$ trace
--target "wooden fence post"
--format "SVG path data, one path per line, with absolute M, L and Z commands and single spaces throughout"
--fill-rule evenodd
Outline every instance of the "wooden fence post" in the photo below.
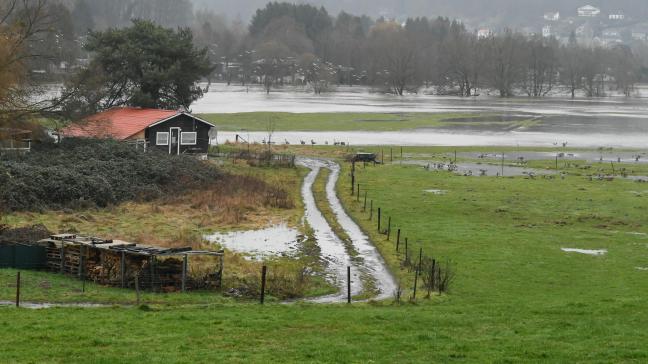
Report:
M 260 303 L 263 304 L 264 304 L 265 292 L 266 284 L 267 266 L 264 265 L 262 268 L 261 287 Z
M 367 204 L 367 193 L 366 189 L 364 193 L 364 197 L 363 212 L 367 211 L 366 210 Z
M 401 233 L 401 229 L 398 229 L 397 232 L 396 249 L 397 253 L 399 250 L 400 241 Z
M 406 236 L 405 241 L 405 261 L 407 261 L 409 257 L 408 243 L 408 239 Z
M 390 148 L 390 162 L 393 162 L 393 148 Z
M 370 203 L 370 215 L 369 220 L 372 221 L 373 219 L 373 200 L 371 200 Z
M 418 276 L 420 275 L 422 259 L 422 248 L 420 248 L 419 260 L 415 275 L 414 288 L 413 293 L 413 297 L 412 297 L 415 301 L 416 297 L 417 287 Z
M 360 185 L 358 182 L 357 187 L 357 195 L 356 197 L 358 203 L 360 200 Z
M 351 267 L 349 266 L 347 266 L 347 303 L 349 303 L 349 305 L 352 301 L 351 284 Z
M 17 308 L 21 307 L 20 306 L 20 295 L 21 277 L 21 271 L 17 272 L 16 285 L 16 298 L 15 303 Z
M 391 232 L 391 215 L 388 219 L 387 235 L 387 239 L 388 241 L 390 240 Z

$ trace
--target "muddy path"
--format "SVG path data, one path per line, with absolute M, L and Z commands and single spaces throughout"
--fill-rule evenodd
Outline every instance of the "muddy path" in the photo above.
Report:
M 351 266 L 351 287 L 352 295 L 362 294 L 366 288 L 364 282 L 370 283 L 376 293 L 373 299 L 386 299 L 392 297 L 397 287 L 396 282 L 379 252 L 360 228 L 346 212 L 339 199 L 336 192 L 336 186 L 340 173 L 340 166 L 333 161 L 307 158 L 299 158 L 298 164 L 308 168 L 312 171 L 306 176 L 302 189 L 302 195 L 305 207 L 305 219 L 314 231 L 314 236 L 321 251 L 321 257 L 326 264 L 329 280 L 339 288 L 339 292 L 332 295 L 315 298 L 310 302 L 325 303 L 343 302 L 346 298 L 347 282 L 347 266 Z M 323 167 L 331 171 L 326 186 L 327 203 L 335 214 L 338 223 L 344 230 L 350 239 L 351 247 L 346 246 L 344 242 L 337 236 L 317 206 L 313 191 L 313 184 Z M 351 259 L 350 248 L 357 255 L 355 259 Z

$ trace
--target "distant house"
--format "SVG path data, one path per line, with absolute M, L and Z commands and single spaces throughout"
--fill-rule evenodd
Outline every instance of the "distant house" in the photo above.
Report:
M 544 14 L 544 19 L 547 21 L 559 21 L 560 19 L 560 12 L 548 12 Z
M 482 28 L 477 31 L 477 36 L 479 39 L 488 38 L 494 35 L 493 31 L 491 29 L 487 28 Z
M 595 7 L 590 5 L 586 5 L 577 9 L 578 16 L 581 17 L 596 17 L 600 15 L 601 11 L 601 9 Z
M 78 123 L 73 124 L 62 131 L 63 137 L 111 138 L 117 140 L 134 142 L 143 145 L 145 150 L 151 149 L 172 154 L 206 154 L 215 131 L 215 126 L 208 122 L 183 111 L 179 111 L 125 107 L 111 109 L 101 113 L 93 115 Z
M 552 27 L 549 25 L 547 25 L 542 28 L 542 36 L 546 38 L 548 38 L 552 36 Z
M 616 12 L 610 13 L 608 17 L 610 21 L 611 20 L 625 20 L 625 16 L 624 12 L 620 11 L 618 11 Z

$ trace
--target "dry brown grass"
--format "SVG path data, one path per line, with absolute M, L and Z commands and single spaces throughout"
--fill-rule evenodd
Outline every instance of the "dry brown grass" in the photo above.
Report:
M 172 205 L 188 205 L 191 209 L 203 211 L 205 217 L 216 217 L 221 224 L 239 224 L 246 220 L 246 216 L 261 207 L 275 209 L 291 209 L 295 208 L 295 202 L 288 192 L 281 188 L 273 186 L 253 176 L 227 174 L 216 182 L 201 189 L 194 190 L 184 195 L 176 197 L 171 200 Z

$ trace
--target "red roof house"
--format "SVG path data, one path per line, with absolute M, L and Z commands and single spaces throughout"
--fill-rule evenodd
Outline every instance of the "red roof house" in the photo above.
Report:
M 211 135 L 214 125 L 183 111 L 135 108 L 131 107 L 121 107 L 112 109 L 91 116 L 80 122 L 72 124 L 62 131 L 63 137 L 109 138 L 119 140 L 131 140 L 146 141 L 147 145 L 173 154 L 192 153 L 206 153 L 211 139 Z

